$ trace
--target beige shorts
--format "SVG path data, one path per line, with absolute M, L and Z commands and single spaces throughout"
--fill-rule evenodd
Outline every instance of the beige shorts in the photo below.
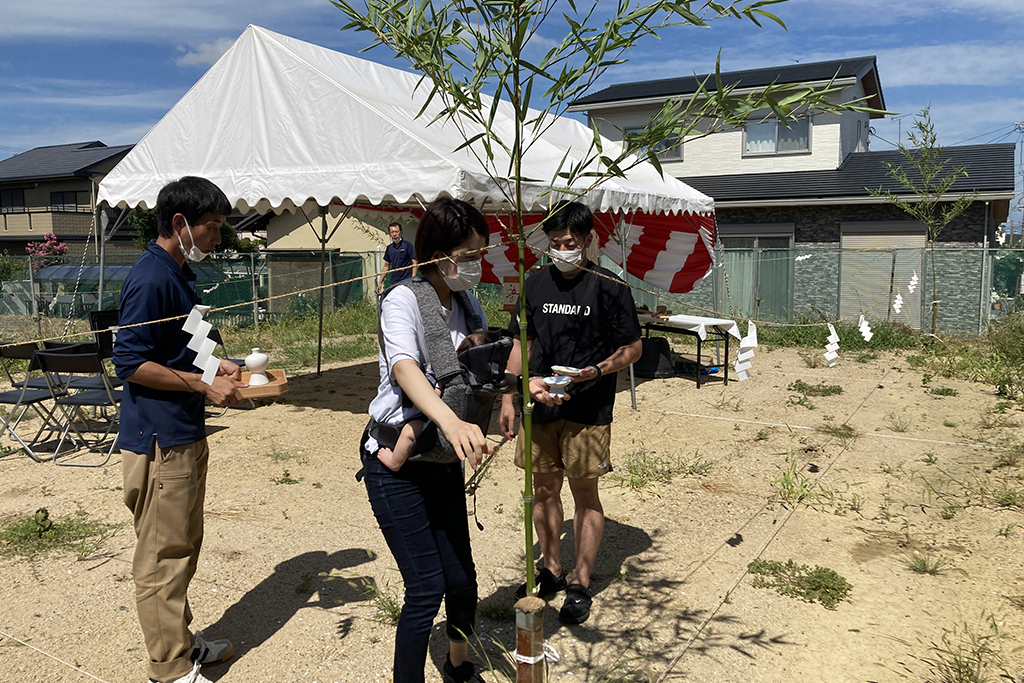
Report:
M 550 423 L 532 425 L 532 469 L 534 473 L 548 473 L 564 471 L 565 475 L 572 479 L 592 479 L 600 477 L 612 471 L 610 456 L 610 425 L 585 425 L 565 420 L 558 420 Z M 525 441 L 521 428 L 516 447 L 515 463 L 519 468 L 524 469 L 523 445 Z

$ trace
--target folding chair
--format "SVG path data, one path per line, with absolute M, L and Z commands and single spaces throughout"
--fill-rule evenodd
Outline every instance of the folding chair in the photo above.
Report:
M 12 384 L 12 389 L 0 393 L 0 405 L 9 406 L 6 415 L 0 414 L 1 433 L 7 432 L 20 447 L 6 450 L 0 456 L 5 456 L 18 450 L 23 450 L 34 462 L 45 462 L 37 454 L 34 448 L 40 444 L 43 433 L 47 433 L 47 438 L 62 431 L 59 419 L 54 413 L 54 409 L 48 408 L 43 404 L 56 396 L 63 396 L 65 391 L 57 378 L 51 386 L 45 377 L 31 378 L 32 372 L 41 369 L 34 355 L 37 351 L 35 343 L 24 343 L 0 349 L 0 354 L 5 360 L 9 358 L 24 358 L 28 353 L 28 363 L 24 380 L 19 382 L 15 381 L 6 363 L 3 363 L 4 370 Z M 30 407 L 42 421 L 34 436 L 27 441 L 18 434 L 17 429 Z M 34 388 L 41 380 L 46 387 L 45 389 Z
M 44 351 L 64 353 L 80 353 L 99 354 L 102 359 L 111 356 L 103 356 L 102 345 L 96 342 L 65 342 L 43 341 Z M 94 376 L 74 376 L 62 378 L 69 389 L 80 390 L 102 390 L 104 386 L 103 380 L 98 375 Z M 115 376 L 107 376 L 114 388 L 120 388 L 124 382 Z
M 48 390 L 48 386 L 44 377 L 29 378 L 26 373 L 26 378 L 20 381 L 15 379 L 9 364 L 11 361 L 20 360 L 30 361 L 34 353 L 39 349 L 35 342 L 26 342 L 0 348 L 0 364 L 7 379 L 13 388 L 18 389 L 22 387 L 23 382 L 28 382 L 28 388 Z M 0 341 L 0 346 L 7 343 Z
M 114 340 L 114 332 L 110 328 L 117 327 L 119 314 L 117 310 L 94 310 L 89 313 L 90 328 L 94 331 L 94 339 L 102 359 L 108 359 L 112 357 L 112 353 Z
M 117 431 L 121 391 L 115 389 L 98 353 L 65 353 L 58 351 L 38 351 L 34 358 L 47 379 L 54 394 L 54 404 L 63 412 L 64 426 L 53 459 L 54 464 L 67 466 L 96 467 L 106 464 L 117 445 Z M 104 459 L 97 463 L 58 462 L 58 458 L 64 441 L 68 439 L 70 432 L 75 432 L 71 440 L 76 449 L 81 446 L 90 446 L 82 432 L 102 432 L 101 436 L 90 445 L 95 448 L 113 433 L 113 439 Z M 76 379 L 80 376 L 97 377 L 103 385 L 102 389 L 85 389 L 74 393 L 56 394 L 60 389 L 59 379 L 53 379 L 63 373 Z M 104 420 L 91 419 L 82 409 L 89 407 L 103 409 Z M 103 429 L 94 429 L 100 421 L 106 424 Z

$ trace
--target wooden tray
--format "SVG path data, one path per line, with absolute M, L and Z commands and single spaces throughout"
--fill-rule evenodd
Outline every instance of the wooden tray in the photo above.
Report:
M 269 369 L 264 372 L 270 380 L 268 384 L 248 387 L 239 389 L 239 393 L 246 399 L 276 396 L 282 395 L 288 391 L 287 379 L 284 370 L 279 370 Z M 247 372 L 242 372 L 241 382 L 248 383 L 251 373 Z

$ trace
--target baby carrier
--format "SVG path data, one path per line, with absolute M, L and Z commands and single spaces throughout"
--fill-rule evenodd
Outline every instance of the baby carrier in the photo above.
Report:
M 498 340 L 469 348 L 457 356 L 437 293 L 426 279 L 415 277 L 390 287 L 380 296 L 380 304 L 397 287 L 408 287 L 415 294 L 423 324 L 429 365 L 420 369 L 433 374 L 442 399 L 460 419 L 478 426 L 486 435 L 496 396 L 513 388 L 508 386 L 505 369 L 512 347 L 512 339 L 504 333 Z M 433 423 L 429 421 L 414 445 L 410 460 L 429 462 L 450 463 L 459 461 L 453 447 Z M 474 332 L 483 331 L 483 322 L 476 313 L 466 292 L 451 292 L 453 306 L 459 306 L 469 329 Z M 366 431 L 383 447 L 394 448 L 401 428 L 377 423 L 372 417 Z M 386 354 L 383 333 L 378 331 L 381 352 Z M 403 393 L 403 405 L 407 407 L 412 404 Z

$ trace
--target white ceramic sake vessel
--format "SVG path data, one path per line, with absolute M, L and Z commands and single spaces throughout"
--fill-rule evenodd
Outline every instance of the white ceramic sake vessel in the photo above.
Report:
M 269 380 L 265 373 L 270 358 L 265 353 L 261 353 L 259 348 L 251 348 L 251 354 L 246 357 L 244 362 L 246 367 L 250 372 L 249 385 L 256 386 L 268 384 Z

